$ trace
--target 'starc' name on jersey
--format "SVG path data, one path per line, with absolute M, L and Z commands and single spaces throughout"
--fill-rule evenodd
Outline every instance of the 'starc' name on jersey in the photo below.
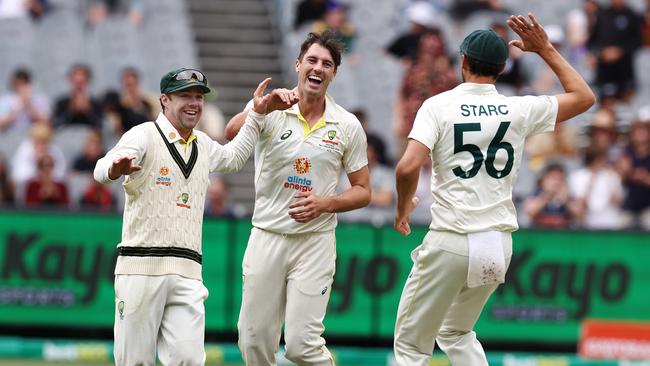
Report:
M 493 116 L 506 116 L 509 112 L 507 105 L 482 105 L 464 104 L 460 105 L 461 115 L 466 117 L 471 116 L 479 116 L 477 117 L 486 116 L 484 117 Z

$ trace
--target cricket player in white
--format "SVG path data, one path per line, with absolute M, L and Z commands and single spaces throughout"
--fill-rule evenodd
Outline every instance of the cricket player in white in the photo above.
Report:
M 366 137 L 357 118 L 339 106 L 325 92 L 334 77 L 341 58 L 341 45 L 333 33 L 327 31 L 320 34 L 310 33 L 302 46 L 296 65 L 298 84 L 294 90 L 277 89 L 264 96 L 258 94 L 245 110 L 230 121 L 226 131 L 226 137 L 232 137 L 244 118 L 264 125 L 255 154 L 256 172 L 255 179 L 256 201 L 252 221 L 253 227 L 243 260 L 243 285 L 242 302 L 238 325 L 240 350 L 247 365 L 256 366 L 276 365 L 275 354 L 278 350 L 282 323 L 285 327 L 286 358 L 299 365 L 335 365 L 332 356 L 325 346 L 323 321 L 329 299 L 335 267 L 336 250 L 335 239 L 336 213 L 366 206 L 370 199 L 370 187 L 366 151 Z M 337 196 L 335 191 L 342 168 L 346 171 L 351 188 Z
M 168 72 L 160 81 L 162 112 L 155 122 L 143 123 L 126 132 L 114 148 L 98 161 L 94 171 L 95 179 L 102 183 L 110 183 L 125 174 L 124 186 L 126 197 L 122 235 L 115 271 L 115 295 L 114 352 L 116 364 L 122 366 L 156 366 L 156 352 L 162 365 L 201 365 L 205 363 L 204 340 L 205 309 L 204 300 L 209 296 L 201 277 L 202 261 L 201 239 L 204 204 L 210 171 L 231 172 L 240 169 L 252 153 L 261 129 L 258 125 L 246 124 L 235 140 L 224 146 L 212 140 L 205 133 L 193 130 L 201 116 L 204 100 L 203 95 L 210 91 L 206 78 L 199 70 L 181 69 Z M 262 92 L 267 83 L 260 84 L 258 91 Z
M 553 130 L 555 125 L 587 110 L 594 102 L 594 96 L 588 85 L 551 45 L 544 30 L 531 13 L 528 19 L 522 16 L 511 16 L 507 23 L 522 39 L 509 42 L 524 51 L 537 53 L 557 75 L 565 90 L 561 95 L 510 97 L 499 95 L 494 85 L 508 58 L 507 44 L 492 30 L 478 30 L 467 36 L 461 46 L 463 83 L 454 89 L 428 99 L 419 110 L 410 134 L 407 148 L 396 169 L 398 204 L 394 228 L 404 235 L 410 234 L 409 215 L 419 201 L 414 196 L 421 166 L 431 157 L 433 170 L 431 186 L 434 202 L 431 207 L 432 220 L 429 231 L 422 243 L 411 254 L 414 264 L 404 287 L 399 306 L 395 328 L 394 353 L 399 366 L 425 366 L 431 355 L 436 341 L 454 366 L 475 366 L 488 365 L 484 352 L 474 333 L 473 328 L 488 298 L 504 278 L 512 253 L 511 232 L 518 229 L 515 210 L 511 197 L 513 185 L 517 177 L 525 139 L 529 135 Z

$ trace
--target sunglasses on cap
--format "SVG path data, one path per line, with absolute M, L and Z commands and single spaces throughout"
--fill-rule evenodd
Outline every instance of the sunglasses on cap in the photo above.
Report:
M 197 70 L 193 69 L 185 69 L 175 74 L 167 80 L 163 89 L 166 89 L 170 82 L 174 80 L 175 81 L 184 81 L 195 80 L 206 85 L 207 83 L 207 78 L 203 74 L 203 73 Z

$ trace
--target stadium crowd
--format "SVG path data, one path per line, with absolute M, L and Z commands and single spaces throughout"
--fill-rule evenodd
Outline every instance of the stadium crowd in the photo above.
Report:
M 545 25 L 549 38 L 576 68 L 588 76 L 600 102 L 589 112 L 586 123 L 563 123 L 554 132 L 535 136 L 528 140 L 518 186 L 514 193 L 522 225 L 541 228 L 634 229 L 650 230 L 650 100 L 640 101 L 639 92 L 650 87 L 642 84 L 634 67 L 636 53 L 650 49 L 650 1 L 646 1 L 645 13 L 638 13 L 621 0 L 583 0 L 582 6 L 568 13 L 562 23 Z M 126 66 L 120 74 L 121 89 L 93 95 L 90 91 L 94 70 L 79 62 L 68 70 L 68 92 L 64 95 L 45 95 L 39 92 L 31 71 L 18 65 L 10 79 L 0 86 L 0 136 L 22 139 L 15 149 L 0 149 L 0 204 L 1 208 L 116 211 L 122 210 L 120 188 L 99 185 L 91 178 L 95 162 L 123 133 L 139 123 L 155 119 L 160 110 L 157 94 L 141 89 L 139 69 Z M 344 220 L 370 220 L 376 224 L 390 223 L 394 215 L 395 193 L 393 161 L 400 156 L 419 106 L 429 97 L 452 88 L 461 82 L 456 70 L 459 55 L 448 42 L 454 26 L 478 14 L 495 17 L 511 12 L 498 0 L 431 1 L 413 0 L 406 2 L 402 19 L 408 28 L 385 47 L 386 57 L 394 57 L 402 65 L 403 76 L 394 105 L 394 131 L 397 147 L 384 139 L 361 107 L 355 113 L 366 129 L 373 196 L 369 207 L 339 216 Z M 333 29 L 346 44 L 344 62 L 357 63 L 355 25 L 348 15 L 355 3 L 333 0 L 301 0 L 295 10 L 294 31 Z M 502 94 L 551 94 L 562 88 L 549 69 L 525 61 L 514 46 L 504 73 L 496 86 Z M 206 214 L 217 216 L 237 216 L 227 186 L 221 178 L 215 175 L 207 197 Z M 422 203 L 414 213 L 414 222 L 429 223 L 430 170 L 423 166 L 417 193 Z M 223 115 L 215 104 L 205 109 L 200 127 L 215 139 L 222 141 Z M 88 23 L 95 24 L 105 17 L 118 1 L 94 1 L 88 11 Z M 35 18 L 47 15 L 47 0 L 24 2 L 35 8 L 23 9 Z M 146 15 L 134 0 L 129 11 L 120 13 L 137 24 Z M 512 36 L 506 25 L 496 22 L 490 26 L 508 41 Z M 0 18 L 10 9 L 0 7 Z

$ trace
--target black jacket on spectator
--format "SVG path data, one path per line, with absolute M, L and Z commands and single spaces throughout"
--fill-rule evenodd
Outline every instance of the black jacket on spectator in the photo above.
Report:
M 101 103 L 93 98 L 90 99 L 91 109 L 86 113 L 77 113 L 70 110 L 70 96 L 65 96 L 58 100 L 55 107 L 53 120 L 55 128 L 68 125 L 85 125 L 92 128 L 101 128 L 102 124 L 102 107 Z
M 626 6 L 616 9 L 610 7 L 602 9 L 598 12 L 592 33 L 588 41 L 588 49 L 598 57 L 598 63 L 596 75 L 596 83 L 600 89 L 601 96 L 606 95 L 619 95 L 624 92 L 635 88 L 635 75 L 633 58 L 635 51 L 642 45 L 641 28 L 642 17 Z M 617 46 L 622 48 L 623 55 L 618 61 L 611 63 L 604 63 L 599 56 L 602 49 L 609 46 Z

